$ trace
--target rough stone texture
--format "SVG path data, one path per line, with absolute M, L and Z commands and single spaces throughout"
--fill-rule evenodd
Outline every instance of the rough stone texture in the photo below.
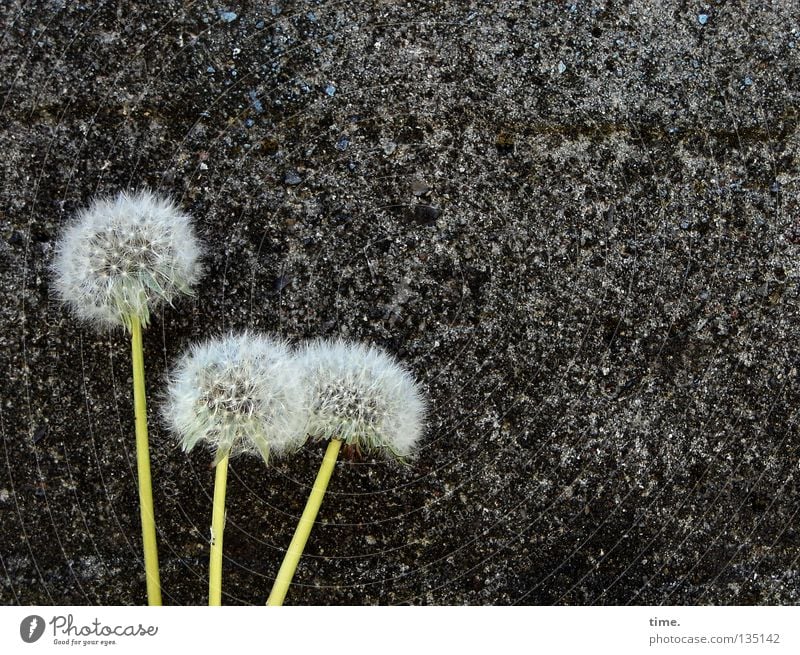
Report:
M 339 335 L 382 344 L 411 367 L 429 392 L 433 410 L 425 448 L 407 470 L 373 460 L 341 461 L 287 602 L 298 604 L 771 604 L 800 602 L 798 503 L 799 207 L 799 2 L 467 2 L 445 1 L 69 3 L 2 3 L 0 256 L 3 474 L 0 480 L 0 603 L 142 603 L 144 594 L 134 468 L 128 343 L 123 333 L 99 333 L 66 315 L 52 299 L 47 270 L 61 225 L 96 194 L 146 186 L 170 192 L 196 219 L 207 245 L 207 274 L 194 299 L 163 312 L 145 335 L 156 495 L 165 603 L 204 604 L 213 470 L 206 452 L 183 455 L 158 421 L 157 398 L 169 363 L 194 339 L 233 328 L 263 329 L 291 339 Z M 299 457 L 266 469 L 255 459 L 237 459 L 230 470 L 224 603 L 263 603 L 322 455 L 322 444 L 309 444 Z

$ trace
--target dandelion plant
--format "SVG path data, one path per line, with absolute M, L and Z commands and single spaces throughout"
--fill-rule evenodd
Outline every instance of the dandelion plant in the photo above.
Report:
M 165 303 L 170 304 L 181 294 L 190 294 L 201 273 L 200 248 L 188 216 L 179 210 L 171 200 L 147 191 L 138 191 L 95 200 L 65 231 L 58 244 L 53 265 L 54 286 L 59 297 L 78 317 L 105 328 L 123 327 L 131 336 L 137 467 L 148 604 L 161 605 L 161 598 L 148 440 L 142 340 L 142 329 L 148 325 L 152 310 Z
M 196 345 L 179 360 L 172 374 L 163 411 L 165 420 L 179 437 L 184 451 L 188 452 L 201 443 L 213 451 L 216 470 L 213 500 L 209 576 L 209 605 L 221 605 L 222 556 L 226 486 L 229 458 L 242 453 L 258 453 L 267 464 L 271 454 L 279 455 L 299 449 L 305 440 L 307 419 L 305 398 L 296 367 L 285 344 L 259 335 L 243 333 L 212 340 Z
M 308 433 L 310 437 L 329 441 L 322 463 L 311 492 L 268 599 L 267 605 L 282 605 L 323 499 L 342 444 L 350 446 L 361 452 L 377 453 L 402 461 L 412 457 L 422 433 L 426 409 L 422 394 L 412 376 L 390 356 L 377 348 L 338 340 L 334 341 L 318 340 L 304 346 L 295 357 L 308 398 Z

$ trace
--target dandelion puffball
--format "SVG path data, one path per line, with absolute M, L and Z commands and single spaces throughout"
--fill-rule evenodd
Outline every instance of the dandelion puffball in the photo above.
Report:
M 426 408 L 424 398 L 413 377 L 390 356 L 375 347 L 340 340 L 332 341 L 318 340 L 305 345 L 296 356 L 303 376 L 303 382 L 309 393 L 309 435 L 321 439 L 337 438 L 364 451 L 381 451 L 400 459 L 412 456 L 422 434 Z
M 189 453 L 198 443 L 203 442 L 216 453 L 215 464 L 227 455 L 234 456 L 241 453 L 259 453 L 267 463 L 270 453 L 280 454 L 298 449 L 305 441 L 307 419 L 305 394 L 296 367 L 286 345 L 263 336 L 244 333 L 210 340 L 194 346 L 179 360 L 171 377 L 163 410 L 165 421 L 181 439 L 182 448 Z
M 141 191 L 131 194 L 122 192 L 114 197 L 98 199 L 80 213 L 76 220 L 64 233 L 58 244 L 53 266 L 55 288 L 61 298 L 78 316 L 108 326 L 129 326 L 132 317 L 137 317 L 145 326 L 149 321 L 150 311 L 163 302 L 170 303 L 181 293 L 191 293 L 191 287 L 201 277 L 200 248 L 188 216 L 181 212 L 171 200 L 147 191 Z

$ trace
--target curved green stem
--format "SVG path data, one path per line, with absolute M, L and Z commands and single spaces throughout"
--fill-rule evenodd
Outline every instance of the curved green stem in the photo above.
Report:
M 132 340 L 132 360 L 137 466 L 140 508 L 148 604 L 152 606 L 162 605 L 159 574 L 159 570 L 151 476 L 148 436 L 142 337 L 142 327 L 139 317 L 130 317 L 130 328 Z
M 267 606 L 278 606 L 282 605 L 309 536 L 320 507 L 337 459 L 341 444 L 340 439 L 331 439 L 328 446 L 311 492 L 279 571 L 267 602 Z
M 226 488 L 229 454 L 225 454 L 216 465 L 215 486 L 213 500 L 211 536 L 211 545 L 209 571 L 209 606 L 221 606 L 223 538 L 225 519 L 225 504 Z

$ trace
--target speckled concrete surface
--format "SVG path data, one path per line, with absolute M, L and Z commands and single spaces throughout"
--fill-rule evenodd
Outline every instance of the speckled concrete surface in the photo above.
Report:
M 207 453 L 183 455 L 158 421 L 157 400 L 169 364 L 194 339 L 233 328 L 259 329 L 293 339 L 341 335 L 383 345 L 410 366 L 427 390 L 434 410 L 423 452 L 407 470 L 370 459 L 341 461 L 287 603 L 304 604 L 771 604 L 800 602 L 798 460 L 800 216 L 798 212 L 800 4 L 789 2 L 292 2 L 2 3 L 0 256 L 3 472 L 0 481 L 0 603 L 142 603 L 144 598 L 134 471 L 128 345 L 123 333 L 99 333 L 67 316 L 52 299 L 47 270 L 61 226 L 96 194 L 146 186 L 170 193 L 194 216 L 207 246 L 207 274 L 195 298 L 159 314 L 145 336 L 155 483 L 165 603 L 204 604 L 212 482 Z M 224 603 L 263 603 L 323 452 L 309 444 L 300 456 L 267 469 L 255 460 L 236 460 L 230 472 Z

